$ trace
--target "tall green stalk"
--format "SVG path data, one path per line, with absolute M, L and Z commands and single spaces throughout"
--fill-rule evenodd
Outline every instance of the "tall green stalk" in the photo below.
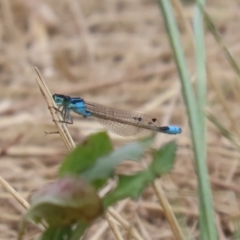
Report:
M 196 65 L 198 81 L 197 82 L 197 99 L 192 87 L 184 53 L 179 32 L 177 26 L 170 0 L 158 0 L 161 9 L 164 17 L 166 27 L 168 31 L 169 40 L 170 40 L 174 54 L 176 63 L 181 81 L 183 97 L 186 105 L 191 130 L 191 134 L 195 159 L 195 163 L 198 180 L 199 210 L 200 214 L 199 220 L 200 222 L 201 239 L 206 240 L 217 240 L 217 235 L 214 220 L 214 212 L 212 200 L 212 194 L 209 179 L 206 158 L 205 116 L 202 110 L 205 108 L 206 100 L 206 80 L 205 57 L 203 28 L 201 12 L 197 11 L 194 21 L 195 31 L 195 41 L 197 37 L 199 37 L 198 42 L 196 42 Z

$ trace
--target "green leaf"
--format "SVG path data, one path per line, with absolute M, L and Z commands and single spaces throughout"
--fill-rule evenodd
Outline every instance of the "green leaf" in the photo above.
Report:
M 105 196 L 103 200 L 103 204 L 105 209 L 109 206 L 120 200 L 128 197 L 135 198 L 139 197 L 139 196 L 143 190 L 149 183 L 153 182 L 155 178 L 166 173 L 170 171 L 173 166 L 174 162 L 175 154 L 176 150 L 176 146 L 175 142 L 170 142 L 157 151 L 153 152 L 153 161 L 147 170 L 142 171 L 130 176 L 122 176 L 124 175 L 119 176 L 118 186 L 111 192 Z
M 39 240 L 79 240 L 83 235 L 89 225 L 89 224 L 84 223 L 82 222 L 78 222 L 74 227 L 70 226 L 64 227 L 49 227 L 42 235 Z
M 155 176 L 160 176 L 164 174 L 169 172 L 172 168 L 174 164 L 175 155 L 176 151 L 176 147 L 177 147 L 175 142 L 170 142 L 158 150 L 153 153 L 153 161 L 150 166 L 149 168 Z
M 81 238 L 88 227 L 89 225 L 85 223 L 81 222 L 78 222 L 76 226 L 75 226 L 73 231 L 72 232 L 70 240 L 79 240 Z
M 154 180 L 154 176 L 151 171 L 147 170 L 145 170 L 133 175 L 129 176 L 125 176 L 123 175 L 119 176 L 119 179 L 117 187 L 111 192 L 104 197 L 103 201 L 104 209 L 120 200 L 129 197 L 136 199 L 135 198 L 139 197 L 139 196 L 145 187 Z
M 40 238 L 40 240 L 66 240 L 70 238 L 71 232 L 71 227 L 49 227 L 42 235 Z
M 30 208 L 20 221 L 18 236 L 18 240 L 21 240 L 24 234 L 28 221 L 38 223 L 43 221 L 47 223 L 49 227 L 41 238 L 45 240 L 49 239 L 53 240 L 58 239 L 73 240 L 81 237 L 88 225 L 92 223 L 97 218 L 102 215 L 103 211 L 102 201 L 93 187 L 89 183 L 85 182 L 82 178 L 70 176 L 64 178 L 49 184 L 34 193 L 31 197 L 30 201 L 31 205 Z M 77 223 L 77 227 L 72 233 L 70 227 Z
M 131 143 L 124 146 L 112 152 L 105 156 L 98 158 L 96 164 L 81 174 L 81 178 L 82 177 L 89 182 L 93 183 L 96 188 L 98 188 L 102 186 L 108 178 L 112 176 L 117 165 L 121 163 L 125 160 L 129 160 L 138 161 L 141 157 L 144 154 L 145 150 L 149 148 L 153 141 L 153 137 L 145 139 L 144 139 L 137 142 Z
M 80 145 L 75 148 L 64 160 L 60 168 L 59 173 L 61 177 L 68 174 L 73 174 L 77 175 L 86 169 L 92 166 L 98 158 L 109 153 L 113 149 L 109 138 L 106 132 L 101 132 L 96 134 L 90 135 L 90 137 Z
M 25 217 L 26 219 L 31 220 L 35 222 L 39 222 L 43 219 L 51 226 L 55 227 L 60 226 L 68 226 L 80 220 L 83 222 L 91 223 L 91 221 L 95 219 L 102 214 L 102 202 L 94 188 L 91 185 L 80 178 L 69 176 L 49 184 L 45 186 L 33 194 L 31 198 L 31 206 L 27 213 Z

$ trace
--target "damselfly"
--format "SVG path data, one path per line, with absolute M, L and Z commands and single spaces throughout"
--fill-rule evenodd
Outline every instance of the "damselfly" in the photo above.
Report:
M 60 94 L 54 94 L 53 98 L 62 116 L 64 123 L 69 124 L 73 124 L 72 116 L 71 115 L 71 111 L 81 115 L 85 118 L 93 116 L 102 124 L 109 129 L 118 134 L 125 137 L 130 136 L 144 136 L 159 132 L 167 134 L 180 134 L 182 131 L 180 127 L 176 126 L 159 126 L 157 119 L 144 114 L 128 111 L 116 109 L 108 107 L 95 103 L 88 102 L 81 98 L 76 97 L 72 97 Z

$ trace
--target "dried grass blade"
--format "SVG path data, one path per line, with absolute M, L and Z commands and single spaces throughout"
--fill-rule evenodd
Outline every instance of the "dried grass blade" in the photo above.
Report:
M 61 116 L 61 115 L 58 111 L 54 110 L 54 108 L 56 109 L 57 107 L 52 98 L 52 95 L 49 90 L 46 84 L 37 68 L 36 67 L 34 68 L 38 76 L 38 78 L 36 78 L 36 80 L 39 86 L 41 92 L 48 106 L 48 108 L 52 116 L 52 119 L 56 125 L 59 131 L 59 133 L 63 140 L 65 144 L 69 151 L 70 151 L 75 148 L 75 144 L 66 126 L 64 125 L 59 122 L 63 120 Z

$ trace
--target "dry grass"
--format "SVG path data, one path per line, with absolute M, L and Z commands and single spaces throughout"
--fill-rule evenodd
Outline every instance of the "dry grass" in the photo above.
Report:
M 119 1 L 115 0 L 93 1 L 79 1 L 75 0 L 63 1 L 36 1 L 20 0 L 14 1 L 0 0 L 0 133 L 0 178 L 1 182 L 0 197 L 1 214 L 0 219 L 0 239 L 15 239 L 19 220 L 28 204 L 22 200 L 27 198 L 31 191 L 42 186 L 56 178 L 59 164 L 68 151 L 59 135 L 45 135 L 44 131 L 55 131 L 56 129 L 37 84 L 35 80 L 37 75 L 32 66 L 37 66 L 52 93 L 60 93 L 83 97 L 90 101 L 124 109 L 135 110 L 157 116 L 162 124 L 177 124 L 183 127 L 183 133 L 176 137 L 158 135 L 155 144 L 159 146 L 173 138 L 177 140 L 179 146 L 174 170 L 167 176 L 158 181 L 165 193 L 177 217 L 186 236 L 190 239 L 198 239 L 198 202 L 196 192 L 197 184 L 184 104 L 181 98 L 178 77 L 162 20 L 155 2 L 148 0 Z M 239 215 L 240 172 L 238 151 L 209 123 L 208 130 L 208 161 L 213 193 L 219 239 L 229 239 L 237 229 L 235 223 Z M 130 239 L 133 233 L 137 239 L 174 239 L 173 233 L 159 204 L 153 188 L 149 187 L 144 193 L 140 201 L 124 200 L 108 212 L 108 218 L 114 225 L 100 219 L 87 232 L 86 239 L 111 239 L 120 234 L 123 239 Z M 213 84 L 209 84 L 208 95 L 208 108 L 226 126 L 232 130 L 238 130 L 239 108 L 238 79 L 230 67 L 210 33 L 206 33 L 207 59 L 212 82 L 222 91 L 224 101 L 232 117 L 230 122 L 219 100 L 219 94 Z M 207 9 L 221 32 L 224 40 L 237 60 L 240 54 L 239 35 L 239 5 L 237 1 L 223 1 L 211 0 Z M 101 127 L 98 123 L 75 116 L 73 125 L 68 129 L 75 143 L 80 142 L 90 133 L 98 131 Z M 188 57 L 189 68 L 194 77 L 192 46 L 189 32 L 181 31 Z M 25 239 L 31 239 L 42 231 L 35 226 L 31 226 Z M 114 144 L 118 146 L 129 140 L 110 134 Z M 184 7 L 185 16 L 190 20 L 193 10 L 190 4 Z M 19 194 L 19 200 L 11 194 L 13 189 Z M 129 172 L 129 164 L 121 168 Z

